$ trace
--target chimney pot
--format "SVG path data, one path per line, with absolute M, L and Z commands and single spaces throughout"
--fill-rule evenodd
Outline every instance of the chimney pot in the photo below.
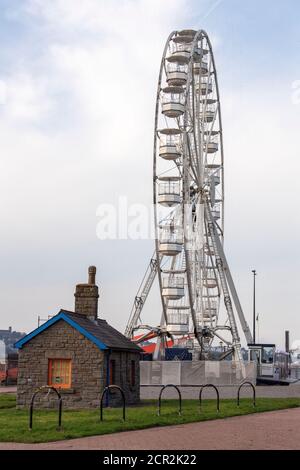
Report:
M 90 266 L 88 269 L 88 284 L 95 285 L 96 271 L 96 267 L 94 266 Z

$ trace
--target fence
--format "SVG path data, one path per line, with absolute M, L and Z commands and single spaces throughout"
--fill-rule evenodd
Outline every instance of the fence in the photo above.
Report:
M 141 386 L 162 386 L 168 384 L 173 384 L 179 386 L 197 386 L 209 383 L 218 386 L 235 386 L 246 380 L 254 384 L 256 383 L 256 362 L 248 362 L 241 364 L 237 362 L 229 361 L 176 361 L 140 361 L 140 382 Z
M 300 382 L 300 365 L 291 365 L 290 370 L 290 377 L 293 379 L 298 379 Z

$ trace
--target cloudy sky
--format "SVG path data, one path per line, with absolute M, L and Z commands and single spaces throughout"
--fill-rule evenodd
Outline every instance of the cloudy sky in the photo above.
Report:
M 17 330 L 29 331 L 37 325 L 37 315 L 45 318 L 56 313 L 61 307 L 73 309 L 74 284 L 86 281 L 87 266 L 94 263 L 98 268 L 98 281 L 101 289 L 100 314 L 120 330 L 125 326 L 136 291 L 153 250 L 153 241 L 114 240 L 102 241 L 96 237 L 97 209 L 100 204 L 117 203 L 119 196 L 127 196 L 129 203 L 151 204 L 152 196 L 152 141 L 156 83 L 161 54 L 168 34 L 175 29 L 191 28 L 207 30 L 213 43 L 220 84 L 223 114 L 226 184 L 226 251 L 245 313 L 250 324 L 252 312 L 252 269 L 257 268 L 257 309 L 260 314 L 259 340 L 284 344 L 284 329 L 291 330 L 291 339 L 300 338 L 299 184 L 300 172 L 299 136 L 300 100 L 300 35 L 299 24 L 300 6 L 298 0 L 246 0 L 109 0 L 0 0 L 0 165 L 1 211 L 0 328 L 11 326 Z M 160 306 L 153 297 L 147 322 Z

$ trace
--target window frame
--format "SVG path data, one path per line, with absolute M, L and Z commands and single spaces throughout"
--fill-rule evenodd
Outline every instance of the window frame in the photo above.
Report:
M 116 360 L 114 359 L 110 359 L 109 362 L 109 385 L 117 385 L 115 384 L 116 378 Z
M 131 360 L 130 365 L 130 383 L 131 387 L 135 387 L 136 383 L 136 362 L 135 360 Z
M 69 358 L 49 358 L 48 361 L 48 385 L 55 388 L 60 389 L 69 389 L 71 388 L 72 378 L 72 360 Z M 60 365 L 61 369 L 62 370 L 61 366 L 63 362 L 68 364 L 66 364 L 68 368 L 68 375 L 69 379 L 68 383 L 55 383 L 54 380 L 53 371 L 53 367 L 54 363 L 60 361 Z M 65 375 L 61 377 L 66 378 L 66 373 Z

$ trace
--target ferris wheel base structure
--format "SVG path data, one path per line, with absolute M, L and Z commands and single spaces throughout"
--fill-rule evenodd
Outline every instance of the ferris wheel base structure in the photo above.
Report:
M 238 322 L 248 344 L 252 342 L 252 336 L 244 315 L 223 249 L 224 233 L 224 156 L 220 96 L 215 61 L 210 40 L 206 32 L 187 29 L 182 31 L 174 31 L 169 35 L 164 49 L 159 72 L 155 111 L 153 158 L 153 187 L 154 219 L 156 233 L 155 250 L 134 302 L 125 332 L 126 336 L 139 344 L 157 338 L 153 359 L 163 359 L 170 340 L 175 347 L 183 347 L 192 352 L 194 359 L 206 360 L 211 358 L 217 343 L 224 345 L 220 360 L 231 354 L 234 360 L 242 361 L 241 344 Z M 162 309 L 153 327 L 153 320 L 142 321 L 142 311 L 157 276 Z

